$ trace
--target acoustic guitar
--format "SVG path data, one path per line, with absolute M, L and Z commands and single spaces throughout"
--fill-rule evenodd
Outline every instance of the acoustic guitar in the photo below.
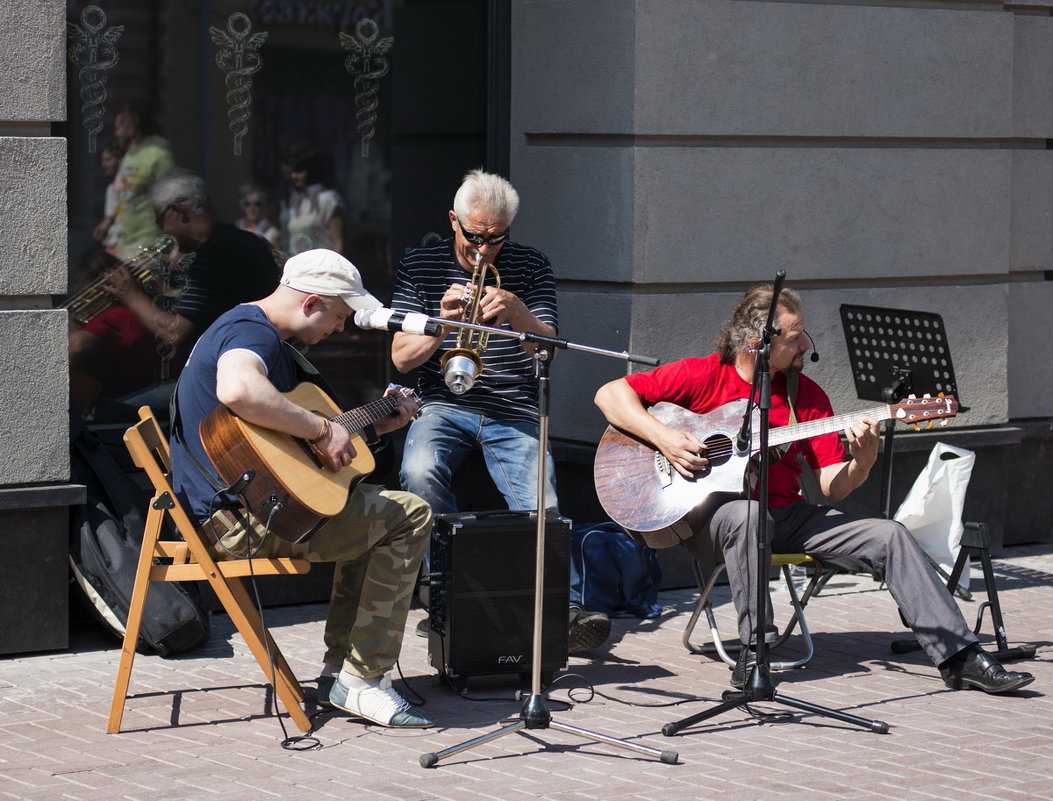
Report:
M 690 479 L 684 478 L 655 447 L 612 426 L 608 426 L 599 443 L 594 463 L 594 477 L 598 499 L 609 517 L 652 547 L 667 547 L 680 541 L 665 530 L 694 510 L 699 519 L 707 519 L 722 503 L 745 496 L 745 480 L 751 460 L 759 452 L 759 434 L 754 434 L 748 450 L 740 453 L 735 447 L 746 404 L 742 399 L 728 403 L 706 414 L 696 414 L 672 403 L 658 403 L 647 409 L 651 415 L 667 426 L 689 432 L 706 445 L 707 468 Z M 910 424 L 921 424 L 949 418 L 957 414 L 958 403 L 952 396 L 909 398 L 897 404 L 887 404 L 836 416 L 769 429 L 769 449 L 804 439 L 839 431 L 865 417 L 881 421 L 891 419 Z M 759 412 L 755 409 L 753 431 L 759 429 Z
M 252 513 L 263 523 L 270 522 L 270 531 L 280 538 L 294 542 L 305 541 L 328 520 L 344 508 L 351 490 L 375 468 L 375 460 L 360 432 L 368 425 L 394 411 L 400 397 L 417 398 L 411 389 L 400 388 L 398 393 L 386 396 L 358 408 L 344 412 L 315 384 L 305 381 L 283 395 L 291 402 L 326 418 L 349 431 L 356 455 L 351 464 L 335 471 L 328 468 L 305 440 L 247 422 L 220 404 L 201 421 L 199 432 L 204 449 L 223 480 L 231 484 L 250 471 L 254 474 L 245 487 L 244 494 Z

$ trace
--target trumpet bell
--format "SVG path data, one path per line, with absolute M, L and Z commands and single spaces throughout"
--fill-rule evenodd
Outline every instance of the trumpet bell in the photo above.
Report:
M 483 367 L 482 360 L 473 350 L 455 349 L 444 354 L 441 363 L 444 373 L 444 379 L 447 386 L 455 395 L 463 394 L 472 388 Z

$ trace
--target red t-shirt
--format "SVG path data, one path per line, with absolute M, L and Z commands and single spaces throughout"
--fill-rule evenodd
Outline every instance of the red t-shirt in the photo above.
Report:
M 648 372 L 629 375 L 625 379 L 646 405 L 662 402 L 670 402 L 699 414 L 705 414 L 727 403 L 748 398 L 752 385 L 741 377 L 733 364 L 722 364 L 716 354 L 701 358 L 688 358 L 667 364 Z M 838 432 L 795 442 L 789 446 L 783 459 L 772 462 L 769 473 L 769 505 L 773 507 L 785 506 L 804 499 L 799 479 L 802 468 L 796 457 L 799 452 L 814 470 L 846 461 L 846 453 Z M 833 417 L 832 407 L 827 395 L 816 383 L 800 374 L 795 407 L 798 422 Z M 785 375 L 777 372 L 772 379 L 772 407 L 769 413 L 769 421 L 772 428 L 789 424 L 789 407 L 787 399 Z
M 110 397 L 117 398 L 159 383 L 160 363 L 155 338 L 130 309 L 121 305 L 115 305 L 108 308 L 84 325 L 82 330 L 95 336 L 99 341 L 90 360 L 84 367 L 85 371 L 101 383 L 104 394 Z M 178 367 L 173 365 L 173 378 L 178 372 Z

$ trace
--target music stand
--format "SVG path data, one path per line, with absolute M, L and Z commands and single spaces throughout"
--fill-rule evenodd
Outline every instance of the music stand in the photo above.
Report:
M 749 453 L 754 439 L 750 430 L 754 411 L 759 409 L 757 464 L 756 577 L 756 663 L 745 678 L 742 690 L 724 692 L 722 702 L 711 708 L 673 723 L 664 724 L 662 735 L 673 736 L 684 728 L 728 710 L 758 701 L 771 701 L 862 727 L 877 733 L 888 733 L 889 727 L 886 722 L 864 718 L 785 696 L 777 692 L 770 676 L 767 644 L 764 629 L 770 602 L 767 583 L 771 561 L 770 545 L 773 534 L 773 526 L 768 514 L 768 485 L 770 461 L 769 440 L 769 411 L 771 407 L 771 377 L 769 365 L 772 338 L 782 332 L 774 326 L 785 271 L 779 270 L 776 274 L 767 320 L 755 358 L 753 384 L 742 427 L 735 447 L 738 452 Z M 743 649 L 749 649 L 749 644 L 744 642 Z
M 923 395 L 953 395 L 959 400 L 959 412 L 967 411 L 959 396 L 948 342 L 942 318 L 936 313 L 842 304 L 840 314 L 857 393 L 859 399 L 895 403 L 908 394 Z M 967 524 L 954 568 L 950 574 L 926 554 L 928 561 L 947 583 L 949 591 L 967 601 L 972 601 L 972 595 L 957 585 L 968 553 L 974 551 L 980 554 L 984 569 L 985 586 L 994 599 L 981 606 L 976 627 L 978 633 L 984 606 L 991 605 L 995 616 L 998 648 L 993 654 L 1000 662 L 1034 657 L 1034 646 L 1029 643 L 1015 648 L 1007 647 L 994 578 L 989 563 L 989 538 L 983 525 L 983 538 L 977 538 L 970 528 L 983 524 Z M 891 490 L 895 420 L 889 419 L 884 422 L 881 499 L 882 517 L 891 519 Z M 921 649 L 916 637 L 894 641 L 891 647 L 895 654 Z
M 967 411 L 959 396 L 948 342 L 942 318 L 934 313 L 843 304 L 839 309 L 857 395 L 861 399 L 895 404 L 908 395 L 952 395 L 958 399 L 960 414 Z M 884 422 L 881 498 L 881 517 L 891 519 L 891 490 L 895 420 L 889 419 Z M 933 563 L 946 580 L 947 574 Z
M 518 720 L 493 731 L 439 751 L 422 754 L 418 760 L 423 768 L 432 768 L 441 759 L 509 734 L 523 730 L 556 729 L 585 739 L 626 749 L 642 755 L 656 757 L 665 764 L 676 764 L 679 755 L 676 751 L 655 749 L 553 720 L 545 698 L 541 691 L 541 665 L 544 583 L 546 502 L 545 495 L 547 463 L 550 378 L 550 366 L 558 346 L 655 366 L 660 362 L 656 359 L 576 344 L 563 339 L 429 317 L 428 322 L 472 329 L 535 343 L 535 374 L 538 380 L 538 400 L 539 416 L 535 575 L 533 635 L 531 670 L 531 693 L 523 699 Z

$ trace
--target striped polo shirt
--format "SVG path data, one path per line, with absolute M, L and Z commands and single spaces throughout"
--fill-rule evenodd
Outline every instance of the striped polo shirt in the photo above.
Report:
M 440 362 L 443 353 L 456 346 L 457 331 L 449 333 L 438 350 L 414 372 L 417 390 L 425 404 L 444 403 L 468 409 L 495 419 L 538 420 L 537 389 L 533 359 L 525 353 L 519 340 L 491 334 L 487 348 L 482 355 L 484 370 L 472 388 L 458 397 L 446 388 Z M 399 264 L 391 307 L 397 311 L 422 313 L 432 317 L 439 317 L 441 298 L 452 283 L 469 283 L 470 275 L 455 259 L 452 236 L 437 244 L 408 251 Z M 554 327 L 558 326 L 555 280 L 549 260 L 539 250 L 508 240 L 499 252 L 494 264 L 500 275 L 502 288 L 516 295 L 539 320 Z M 493 274 L 488 272 L 486 286 L 493 286 Z M 511 330 L 506 322 L 502 327 Z

